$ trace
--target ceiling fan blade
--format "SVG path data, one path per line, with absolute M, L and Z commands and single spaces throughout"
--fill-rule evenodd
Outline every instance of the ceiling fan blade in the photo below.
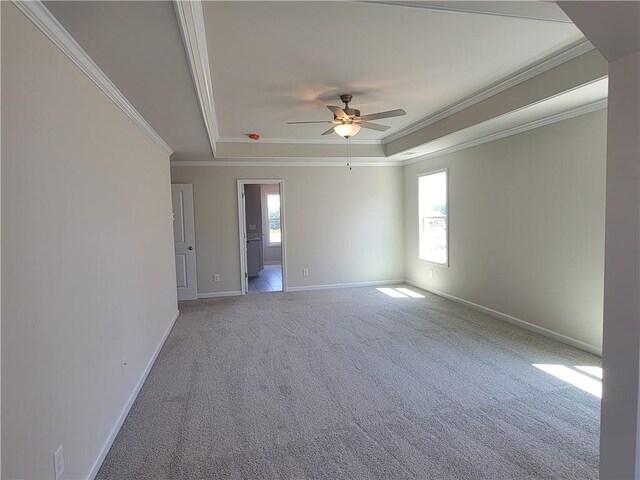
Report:
M 324 120 L 326 121 L 301 121 L 287 122 L 287 124 L 310 124 L 329 123 L 335 123 L 332 121 L 328 121 Z
M 330 134 L 334 132 L 334 127 L 331 128 L 323 133 L 322 134 L 322 135 L 326 135 Z
M 388 118 L 406 115 L 406 112 L 402 109 L 395 109 L 397 110 L 386 111 L 362 116 L 357 118 L 360 120 L 364 120 L 365 121 L 379 119 Z
M 339 118 L 347 118 L 348 116 L 341 107 L 335 106 L 327 106 L 328 109 L 333 112 L 336 117 Z
M 358 123 L 361 127 L 375 130 L 380 131 L 385 131 L 391 128 L 392 127 L 384 125 L 368 122 L 358 122 Z

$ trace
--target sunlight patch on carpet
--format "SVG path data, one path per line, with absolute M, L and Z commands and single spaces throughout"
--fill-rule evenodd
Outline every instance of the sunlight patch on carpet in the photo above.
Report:
M 409 289 L 404 287 L 398 288 L 394 288 L 382 287 L 375 289 L 380 292 L 385 294 L 393 298 L 425 298 L 424 295 L 420 294 Z
M 533 364 L 533 366 L 588 393 L 597 397 L 597 398 L 601 398 L 602 394 L 602 385 L 600 381 L 582 373 L 563 365 L 545 364 Z M 575 367 L 582 369 L 595 369 L 600 367 Z

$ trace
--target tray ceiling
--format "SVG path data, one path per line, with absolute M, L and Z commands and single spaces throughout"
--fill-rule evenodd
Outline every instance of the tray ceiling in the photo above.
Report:
M 300 161 L 342 157 L 345 153 L 345 140 L 334 134 L 321 136 L 327 125 L 286 125 L 287 121 L 331 120 L 328 104 L 339 105 L 342 92 L 355 95 L 350 106 L 366 113 L 403 108 L 408 115 L 379 121 L 393 128 L 385 132 L 362 130 L 354 140 L 353 156 L 372 162 L 405 160 L 440 146 L 419 141 L 404 145 L 407 134 L 444 119 L 480 101 L 508 99 L 513 86 L 590 50 L 590 45 L 554 2 L 387 2 L 207 1 L 186 4 L 198 14 L 187 21 L 192 37 L 185 53 L 185 23 L 176 4 L 156 1 L 52 1 L 45 5 L 172 149 L 174 163 L 230 160 L 281 159 Z M 606 63 L 586 54 L 578 59 L 576 78 L 557 86 L 550 94 L 556 110 L 562 107 L 561 88 L 574 88 L 606 76 Z M 198 78 L 212 103 L 216 127 L 210 141 L 218 147 L 215 160 L 201 110 L 203 95 L 194 89 L 193 65 L 206 65 L 211 78 Z M 580 101 L 595 102 L 603 95 L 590 88 Z M 482 126 L 487 128 L 520 118 L 517 114 Z M 245 135 L 254 132 L 261 134 L 260 142 L 249 141 Z M 449 135 L 441 143 L 444 148 L 459 137 Z M 548 97 L 533 95 L 532 105 Z M 482 129 L 464 132 L 484 135 Z
M 496 82 L 582 39 L 582 34 L 573 24 L 560 22 L 363 3 L 337 2 L 203 2 L 205 21 L 220 139 L 242 137 L 251 132 L 259 132 L 263 137 L 289 140 L 312 139 L 319 142 L 340 139 L 335 135 L 321 137 L 325 125 L 286 126 L 287 120 L 331 120 L 326 104 L 340 105 L 338 94 L 353 93 L 352 105 L 364 113 L 399 108 L 407 110 L 407 117 L 384 120 L 392 129 L 387 132 L 361 131 L 356 139 L 380 139 Z

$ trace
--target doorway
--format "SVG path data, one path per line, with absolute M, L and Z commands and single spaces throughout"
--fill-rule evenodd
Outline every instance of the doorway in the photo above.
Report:
M 278 179 L 259 180 L 238 180 L 239 221 L 241 262 L 242 294 L 251 293 L 281 292 L 286 290 L 285 273 L 285 249 L 283 181 Z

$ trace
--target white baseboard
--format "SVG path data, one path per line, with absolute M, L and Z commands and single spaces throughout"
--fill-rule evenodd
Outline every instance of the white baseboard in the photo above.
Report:
M 392 285 L 402 284 L 405 283 L 405 279 L 395 279 L 393 280 L 377 281 L 357 282 L 333 284 L 314 285 L 306 286 L 288 286 L 286 289 L 287 292 L 305 291 L 315 290 L 336 289 L 369 286 Z
M 513 316 L 498 311 L 472 302 L 447 293 L 428 288 L 413 281 L 407 279 L 406 283 L 423 290 L 473 308 L 484 313 L 499 319 L 561 342 L 599 356 L 602 356 L 602 349 L 600 348 L 546 328 L 528 322 Z
M 179 316 L 180 312 L 176 311 L 172 321 L 167 329 L 148 363 L 116 422 L 85 478 L 88 480 L 93 480 L 97 474 L 118 433 L 142 387 L 164 344 L 176 321 Z
M 216 292 L 202 293 L 198 293 L 198 299 L 213 298 L 222 297 L 239 296 L 241 295 L 241 291 L 229 291 L 225 292 Z

